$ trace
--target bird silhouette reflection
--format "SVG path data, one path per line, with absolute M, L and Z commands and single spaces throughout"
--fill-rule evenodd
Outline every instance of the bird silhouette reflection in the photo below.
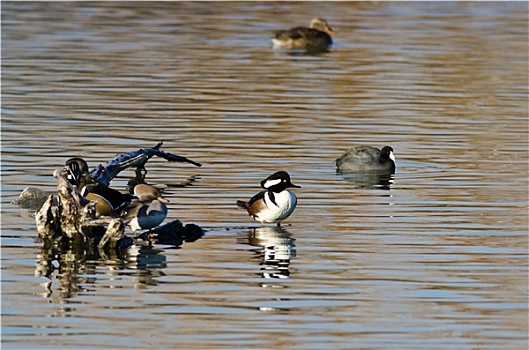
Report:
M 368 172 L 341 172 L 337 171 L 337 174 L 343 178 L 346 181 L 352 183 L 356 187 L 360 189 L 374 189 L 389 190 L 394 185 L 395 181 L 395 173 L 374 171 Z
M 294 243 L 295 240 L 288 231 L 283 228 L 275 226 L 264 226 L 250 229 L 248 236 L 249 244 L 261 248 L 254 251 L 259 257 L 261 261 L 260 273 L 263 278 L 270 279 L 283 279 L 290 278 L 290 272 L 289 268 L 291 259 L 296 256 L 296 247 Z

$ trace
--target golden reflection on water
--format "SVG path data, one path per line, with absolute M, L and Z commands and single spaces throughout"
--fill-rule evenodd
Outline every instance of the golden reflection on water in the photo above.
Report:
M 527 335 L 527 60 L 527 3 L 264 2 L 260 3 L 143 2 L 133 3 L 80 2 L 2 3 L 2 151 L 3 339 L 18 346 L 91 347 L 94 333 L 102 334 L 102 347 L 158 347 L 272 348 L 351 347 L 351 340 L 361 348 L 432 347 L 478 348 L 488 346 L 520 348 Z M 74 252 L 55 256 L 37 243 L 35 225 L 27 210 L 9 204 L 27 185 L 53 191 L 56 185 L 51 173 L 72 156 L 83 156 L 92 167 L 120 153 L 154 145 L 164 140 L 164 149 L 205 164 L 199 169 L 153 160 L 148 163 L 147 181 L 162 188 L 170 201 L 168 220 L 192 221 L 207 229 L 205 237 L 179 247 L 134 247 L 123 256 L 105 258 Z M 298 207 L 280 232 L 274 227 L 261 228 L 235 206 L 235 200 L 255 193 L 262 178 L 284 168 L 300 183 Z M 338 31 L 331 52 L 314 56 L 271 49 L 269 37 L 274 30 L 306 23 L 316 12 Z M 388 180 L 337 175 L 332 161 L 348 148 L 360 144 L 394 147 L 398 172 Z M 134 173 L 125 171 L 112 184 L 123 191 Z M 122 329 L 135 344 L 123 341 Z M 46 325 L 38 335 L 34 325 Z M 72 331 L 60 339 L 54 333 Z M 193 178 L 187 187 L 175 186 Z

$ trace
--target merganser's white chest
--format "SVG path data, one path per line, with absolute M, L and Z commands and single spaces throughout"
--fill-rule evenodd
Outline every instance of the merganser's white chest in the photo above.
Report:
M 297 204 L 297 198 L 294 193 L 288 190 L 283 190 L 282 192 L 276 193 L 269 191 L 265 193 L 263 198 L 266 205 L 266 208 L 265 208 L 255 215 L 256 220 L 262 222 L 277 223 L 282 221 L 289 217 L 295 209 Z

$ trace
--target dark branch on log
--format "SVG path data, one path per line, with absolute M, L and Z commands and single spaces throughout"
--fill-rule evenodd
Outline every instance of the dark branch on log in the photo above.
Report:
M 100 164 L 95 169 L 90 172 L 91 177 L 108 186 L 113 178 L 114 178 L 122 171 L 128 168 L 135 167 L 138 169 L 143 169 L 148 160 L 154 156 L 158 156 L 171 162 L 183 162 L 192 164 L 201 168 L 201 164 L 182 156 L 175 155 L 171 153 L 159 150 L 163 144 L 162 141 L 152 148 L 145 148 L 125 154 L 119 154 L 105 166 Z

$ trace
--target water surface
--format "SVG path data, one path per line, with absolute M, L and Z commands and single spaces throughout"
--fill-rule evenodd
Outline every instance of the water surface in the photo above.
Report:
M 146 3 L 2 2 L 2 347 L 7 348 L 69 349 L 74 348 L 277 348 L 300 349 L 343 348 L 392 348 L 527 349 L 527 182 L 528 178 L 527 3 L 410 2 L 240 3 L 162 2 Z M 51 174 L 71 156 L 83 156 L 92 166 L 109 161 L 117 154 L 155 145 L 164 140 L 164 149 L 205 164 L 200 168 L 153 159 L 148 164 L 147 181 L 163 189 L 170 202 L 168 219 L 195 223 L 207 230 L 204 238 L 177 246 L 139 244 L 118 256 L 48 251 L 38 239 L 32 210 L 10 204 L 27 185 L 54 192 L 57 184 Z M 261 227 L 235 206 L 236 199 L 248 199 L 259 190 L 259 182 L 274 171 L 287 170 L 297 185 L 298 208 L 282 227 Z M 333 162 L 344 150 L 355 145 L 387 146 L 395 148 L 398 172 L 382 185 L 377 178 L 336 174 Z M 269 37 L 274 30 L 307 24 L 315 14 L 325 18 L 338 33 L 330 52 L 314 55 L 272 49 Z M 111 185 L 125 192 L 135 172 L 125 170 Z

